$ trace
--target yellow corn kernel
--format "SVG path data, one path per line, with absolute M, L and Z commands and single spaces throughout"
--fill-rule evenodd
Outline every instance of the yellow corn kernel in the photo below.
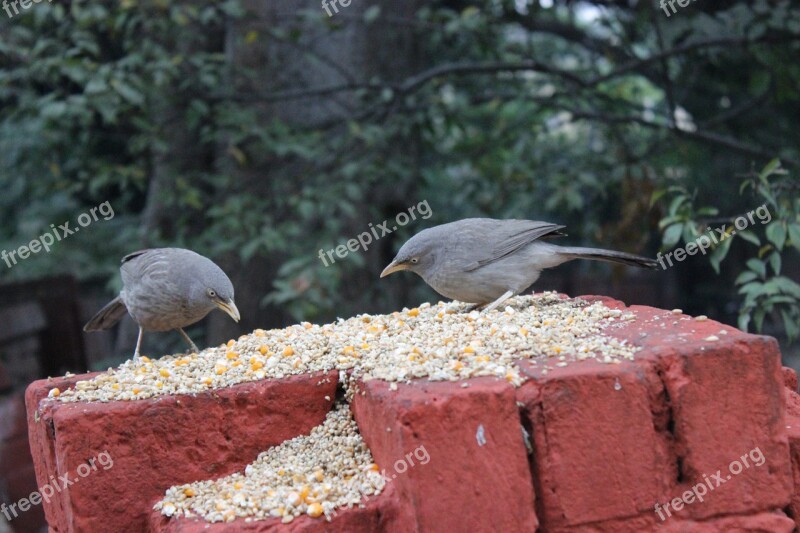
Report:
M 521 329 L 520 327 L 519 333 L 524 336 L 527 336 L 529 332 L 526 328 L 522 327 Z
M 188 487 L 183 490 L 184 495 L 188 497 L 192 497 L 196 496 L 196 494 L 195 490 L 190 487 Z
M 138 395 L 140 393 L 140 389 L 136 388 L 135 387 L 132 391 L 132 392 L 134 395 Z
M 280 477 L 281 476 L 285 475 L 285 470 L 283 469 L 279 469 L 277 473 Z
M 215 367 L 215 373 L 218 375 L 220 375 L 226 372 L 227 371 L 227 367 L 223 365 L 217 364 Z
M 369 465 L 369 470 L 371 470 L 377 472 L 380 470 L 379 465 L 376 463 L 371 463 L 373 464 Z
M 467 353 L 475 353 L 475 349 L 473 347 L 469 346 L 468 346 L 464 348 L 464 352 Z
M 363 343 L 361 346 L 362 349 L 365 350 L 369 349 L 370 347 L 368 343 Z
M 241 365 L 243 363 L 239 360 L 236 360 L 232 362 L 231 366 L 233 367 L 237 367 Z
M 151 361 L 147 356 L 140 356 L 140 360 L 145 363 L 147 363 Z
M 54 388 L 50 390 L 51 391 L 47 394 L 51 397 L 55 397 L 59 396 L 61 392 L 59 388 Z
M 410 309 L 407 314 L 410 316 L 414 317 L 418 316 L 420 312 L 418 308 L 412 308 L 414 309 Z
M 347 346 L 345 346 L 342 351 L 345 355 L 353 355 L 355 351 L 355 349 L 353 346 L 349 345 Z
M 156 388 L 160 389 L 163 388 L 163 383 L 159 381 L 158 380 L 155 384 Z
M 308 506 L 307 514 L 312 518 L 316 518 L 320 517 L 323 513 L 323 508 L 321 504 L 315 502 Z
M 262 329 L 257 329 L 254 331 L 254 335 L 258 337 L 264 337 L 266 332 Z
M 322 470 L 318 470 L 314 472 L 314 476 L 317 482 L 322 482 L 324 478 L 324 474 Z
M 268 351 L 268 347 L 265 345 L 260 345 L 259 348 L 259 352 L 263 355 L 265 355 Z
M 166 368 L 162 368 L 159 372 L 160 375 L 165 378 L 170 377 L 170 373 Z
M 264 365 L 263 363 L 259 361 L 256 361 L 251 364 L 251 369 L 254 371 L 261 369 Z
M 243 488 L 243 484 L 240 482 L 235 482 L 234 485 L 234 489 L 236 490 L 240 490 Z
M 112 386 L 112 389 L 115 390 L 119 390 L 120 387 L 118 383 L 114 383 Z
M 209 386 L 211 385 L 213 381 L 211 377 L 206 377 L 202 380 L 204 384 Z
M 479 362 L 487 362 L 489 361 L 489 357 L 485 355 L 483 355 L 475 358 L 476 361 Z
M 310 493 L 310 487 L 307 485 L 305 485 L 301 488 L 300 495 L 301 500 L 305 501 L 308 497 Z
M 226 358 L 230 360 L 237 359 L 239 356 L 240 355 L 236 352 L 232 351 L 228 351 L 226 355 Z
M 226 344 L 228 348 L 230 348 L 235 344 L 235 340 L 231 339 Z
M 462 369 L 463 368 L 463 364 L 462 362 L 457 360 L 452 363 L 452 368 L 457 371 Z
M 283 356 L 288 357 L 294 354 L 294 350 L 292 346 L 286 346 L 283 350 L 282 352 Z

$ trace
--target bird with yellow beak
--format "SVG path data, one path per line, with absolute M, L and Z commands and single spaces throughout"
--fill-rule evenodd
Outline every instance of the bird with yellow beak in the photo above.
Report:
M 234 291 L 231 281 L 218 265 L 209 259 L 190 250 L 175 248 L 161 248 L 138 251 L 122 258 L 121 273 L 124 287 L 118 296 L 97 313 L 84 327 L 85 331 L 107 330 L 118 322 L 128 312 L 140 327 L 134 358 L 139 356 L 144 331 L 162 331 L 177 330 L 195 353 L 199 351 L 183 328 L 199 321 L 214 309 L 220 309 L 238 323 L 240 319 L 240 313 L 234 302 Z

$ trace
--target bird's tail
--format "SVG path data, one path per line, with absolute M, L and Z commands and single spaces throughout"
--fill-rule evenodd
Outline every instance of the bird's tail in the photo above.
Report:
M 623 264 L 642 268 L 655 269 L 658 264 L 656 260 L 622 252 L 594 248 L 572 247 L 560 247 L 558 251 L 559 255 L 565 256 L 571 259 L 588 259 L 604 261 Z
M 84 331 L 95 331 L 106 330 L 110 328 L 115 324 L 127 313 L 127 309 L 121 298 L 118 296 L 101 309 L 84 327 Z

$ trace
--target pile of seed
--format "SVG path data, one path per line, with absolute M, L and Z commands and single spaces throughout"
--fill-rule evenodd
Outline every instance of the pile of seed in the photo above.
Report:
M 498 376 L 518 386 L 523 380 L 513 362 L 519 358 L 530 358 L 543 365 L 543 373 L 552 365 L 565 366 L 573 360 L 593 359 L 606 363 L 617 363 L 624 359 L 632 359 L 638 348 L 602 333 L 604 326 L 635 318 L 633 314 L 611 309 L 598 302 L 588 303 L 579 299 L 564 299 L 552 292 L 512 298 L 504 309 L 488 313 L 468 312 L 469 305 L 461 303 L 424 304 L 419 307 L 385 315 L 361 315 L 321 326 L 307 323 L 271 330 L 258 330 L 222 345 L 187 355 L 173 355 L 154 360 L 142 356 L 138 361 L 130 360 L 91 379 L 77 382 L 75 388 L 62 392 L 55 388 L 50 394 L 62 401 L 110 401 L 142 399 L 164 394 L 190 394 L 260 379 L 279 379 L 289 375 L 320 371 L 353 369 L 354 376 L 364 379 L 377 378 L 394 382 L 426 377 L 431 380 L 459 380 L 479 376 Z
M 181 515 L 189 517 L 197 515 L 210 522 L 231 521 L 242 516 L 252 521 L 276 516 L 286 523 L 303 514 L 316 518 L 325 515 L 329 520 L 337 508 L 358 505 L 365 498 L 379 494 L 385 485 L 385 481 L 360 435 L 347 404 L 342 403 L 328 414 L 323 424 L 314 428 L 309 435 L 299 436 L 261 453 L 254 463 L 247 466 L 243 474 L 239 473 L 211 481 L 203 481 L 172 487 L 166 491 L 165 498 L 154 506 L 166 516 Z

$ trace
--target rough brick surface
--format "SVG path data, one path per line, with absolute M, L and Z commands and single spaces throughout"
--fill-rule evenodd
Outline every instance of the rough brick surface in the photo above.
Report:
M 410 384 L 400 384 L 394 392 L 387 383 L 375 380 L 359 383 L 364 394 L 357 393 L 353 401 L 353 410 L 361 432 L 377 463 L 386 473 L 397 491 L 402 511 L 400 531 L 479 531 L 491 526 L 497 531 L 534 531 L 537 525 L 531 479 L 527 470 L 526 452 L 513 388 L 507 383 L 490 377 L 470 380 L 470 387 L 462 388 L 460 383 L 416 381 Z M 429 458 L 424 465 L 414 453 L 423 459 Z
M 321 422 L 335 394 L 335 376 L 321 386 L 318 378 L 301 377 L 243 385 L 206 395 L 106 404 L 38 404 L 52 386 L 67 387 L 75 380 L 38 382 L 28 389 L 29 433 L 40 480 L 67 471 L 107 448 L 114 460 L 114 468 L 92 474 L 45 507 L 52 531 L 150 531 L 181 533 L 236 531 L 350 531 L 423 532 L 428 531 L 598 533 L 654 531 L 700 533 L 736 531 L 791 532 L 800 518 L 800 403 L 795 372 L 781 368 L 777 343 L 771 338 L 745 334 L 719 323 L 634 305 L 635 321 L 619 321 L 604 332 L 644 348 L 633 361 L 609 365 L 590 360 L 561 366 L 523 361 L 518 364 L 529 380 L 516 390 L 503 380 L 479 378 L 463 383 L 417 381 L 392 385 L 376 380 L 361 382 L 351 405 L 362 435 L 389 481 L 383 494 L 363 502 L 363 507 L 340 511 L 331 521 L 301 517 L 288 525 L 272 520 L 210 525 L 196 519 L 166 518 L 150 509 L 167 486 L 241 471 L 258 453 Z M 701 501 L 689 501 L 687 491 L 703 483 L 712 483 Z M 614 308 L 625 308 L 621 301 L 585 296 Z M 671 505 L 663 521 L 654 507 Z M 738 473 L 729 470 L 745 460 L 750 464 Z M 527 453 L 522 426 L 527 432 L 532 454 Z M 689 502 L 676 509 L 674 499 L 684 498 Z
M 49 524 L 54 531 L 143 531 L 153 504 L 170 485 L 227 475 L 242 469 L 263 450 L 303 433 L 321 423 L 331 406 L 335 394 L 337 374 L 333 372 L 327 374 L 291 377 L 281 381 L 252 382 L 196 395 L 167 396 L 130 402 L 82 403 L 38 402 L 56 382 L 41 381 L 33 383 L 28 390 L 31 441 L 34 452 L 43 456 L 37 463 L 37 477 L 41 486 L 51 477 L 69 473 L 70 479 L 75 479 L 78 466 L 106 450 L 114 462 L 110 469 L 99 468 L 62 492 L 52 504 L 45 504 Z
M 665 504 L 720 471 L 724 484 L 714 482 L 703 501 L 683 506 L 668 518 L 702 520 L 716 515 L 744 515 L 786 507 L 792 492 L 792 480 L 788 462 L 788 443 L 784 425 L 783 376 L 777 344 L 773 339 L 745 334 L 711 320 L 699 321 L 654 308 L 633 306 L 638 319 L 606 328 L 606 333 L 645 347 L 634 362 L 610 365 L 587 362 L 552 369 L 545 375 L 538 366 L 521 363 L 524 372 L 532 378 L 518 390 L 535 444 L 533 475 L 540 500 L 540 519 L 547 528 L 560 528 L 654 513 L 655 503 Z M 753 464 L 728 480 L 729 465 L 758 447 L 765 461 L 759 468 Z M 623 308 L 622 303 L 602 298 L 609 307 Z M 604 480 L 601 492 L 596 485 L 586 480 Z

